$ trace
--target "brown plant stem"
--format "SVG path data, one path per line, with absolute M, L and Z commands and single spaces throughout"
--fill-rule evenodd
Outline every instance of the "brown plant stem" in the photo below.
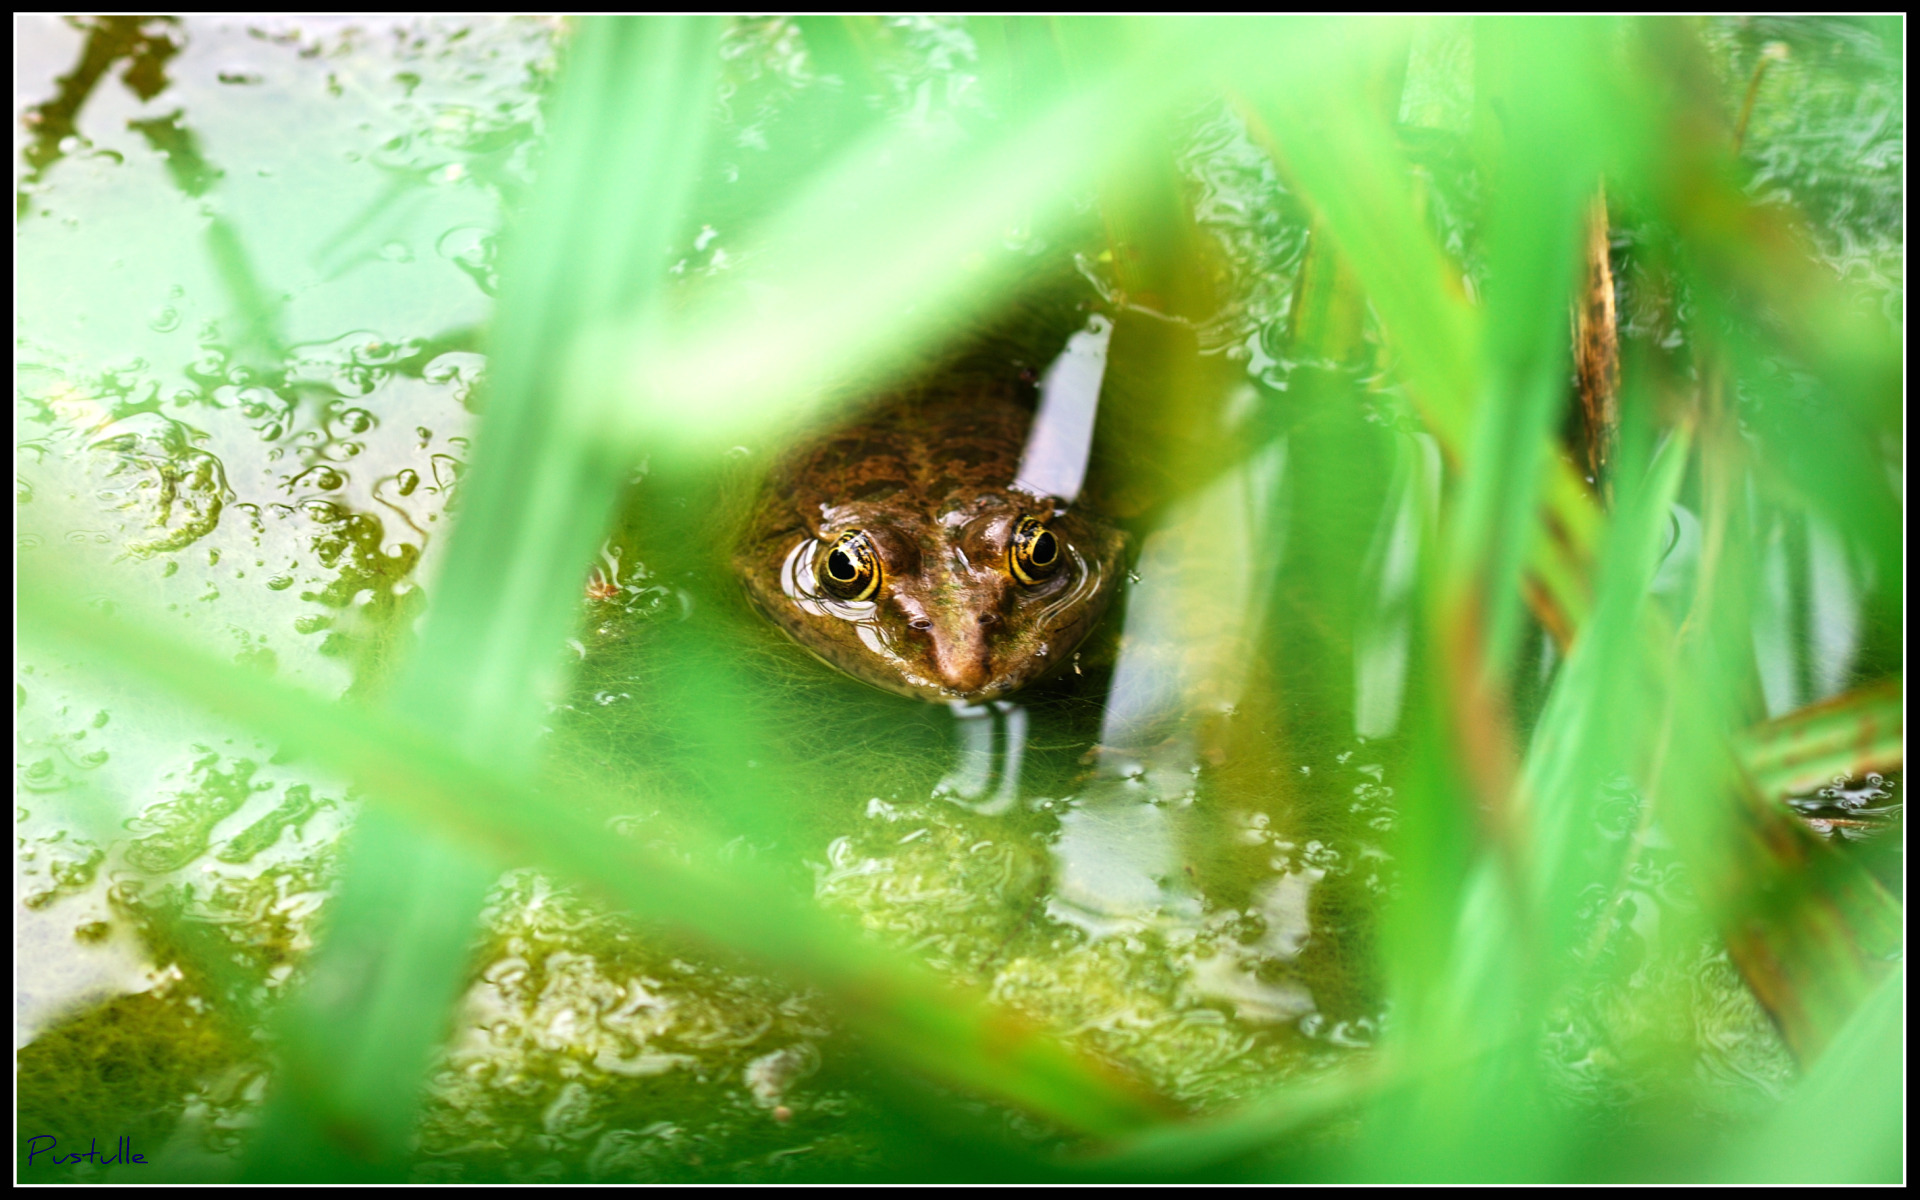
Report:
M 1586 278 L 1584 291 L 1577 304 L 1574 323 L 1575 361 L 1578 409 L 1581 419 L 1583 448 L 1588 478 L 1605 502 L 1612 502 L 1611 462 L 1618 435 L 1619 340 L 1614 282 L 1610 262 L 1609 220 L 1604 186 L 1597 191 L 1592 204 L 1584 246 Z

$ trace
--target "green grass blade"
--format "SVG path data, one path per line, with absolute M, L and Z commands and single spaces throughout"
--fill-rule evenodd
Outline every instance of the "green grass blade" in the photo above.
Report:
M 1481 383 L 1449 546 L 1449 605 L 1458 605 L 1462 625 L 1443 636 L 1471 638 L 1489 674 L 1504 672 L 1517 639 L 1522 566 L 1536 522 L 1553 421 L 1566 404 L 1569 351 L 1566 314 L 1573 295 L 1586 205 L 1597 180 L 1598 158 L 1576 132 L 1591 124 L 1601 104 L 1593 45 L 1604 37 L 1604 24 L 1571 21 L 1487 20 L 1479 25 L 1477 102 L 1500 114 L 1487 168 L 1494 191 L 1487 233 L 1488 305 Z
M 844 928 L 811 904 L 795 901 L 757 877 L 695 865 L 610 835 L 563 798 L 546 797 L 420 732 L 317 698 L 228 664 L 114 616 L 74 610 L 45 577 L 21 591 L 22 624 L 29 634 L 81 650 L 109 674 L 144 684 L 250 728 L 349 776 L 392 812 L 457 842 L 469 854 L 499 866 L 531 863 L 582 885 L 636 917 L 670 923 L 825 992 L 854 1028 L 891 1060 L 945 1083 L 1000 1098 L 1077 1133 L 1111 1138 L 1139 1130 L 1163 1114 L 1162 1107 L 1128 1081 L 1072 1053 L 1029 1024 L 944 987 L 922 968 Z M 715 846 L 684 846 L 692 862 L 716 862 Z
M 1823 1059 L 1802 1079 L 1787 1100 L 1749 1137 L 1737 1141 L 1712 1173 L 1719 1181 L 1736 1182 L 1831 1184 L 1897 1184 L 1905 1182 L 1904 1034 L 1905 964 L 1896 965 L 1838 1033 Z M 1812 1136 L 1833 1123 L 1837 1114 L 1844 1114 L 1844 1129 L 1839 1136 Z
M 432 722 L 468 754 L 512 775 L 531 765 L 541 708 L 577 599 L 581 572 L 628 466 L 593 434 L 597 415 L 578 411 L 585 397 L 557 388 L 552 367 L 581 321 L 640 305 L 659 283 L 667 241 L 682 219 L 699 159 L 713 84 L 717 21 L 678 19 L 585 22 L 554 104 L 554 136 L 538 198 L 512 242 L 490 355 L 489 408 L 463 495 L 463 512 L 417 655 L 407 668 L 394 698 L 402 720 Z M 468 935 L 497 869 L 429 828 L 375 814 L 355 831 L 325 940 L 315 953 L 310 980 L 283 1021 L 284 1070 L 248 1170 L 258 1178 L 328 1161 L 372 1167 L 403 1154 L 421 1080 L 461 984 Z
M 1649 623 L 1648 588 L 1657 567 L 1671 509 L 1694 445 L 1684 429 L 1671 436 L 1636 487 L 1620 479 L 1620 504 L 1599 569 L 1596 611 L 1559 673 L 1530 744 L 1522 788 L 1530 806 L 1532 880 L 1527 905 L 1534 919 L 1538 963 L 1549 978 L 1566 972 L 1579 950 L 1574 912 L 1590 887 L 1612 890 L 1628 846 L 1622 838 L 1609 854 L 1593 835 L 1603 824 L 1596 810 L 1607 782 L 1634 774 L 1641 749 L 1652 741 L 1661 708 L 1654 678 L 1638 667 L 1641 642 Z
M 683 219 L 699 163 L 716 65 L 717 22 L 707 19 L 588 21 L 584 22 L 554 105 L 554 134 L 533 208 L 513 233 L 503 266 L 502 298 L 491 336 L 486 414 L 462 496 L 463 509 L 414 666 L 398 699 L 402 705 L 455 729 L 477 756 L 496 757 L 504 744 L 524 763 L 578 598 L 582 572 L 602 534 L 614 493 L 638 461 L 602 435 L 606 414 L 591 407 L 599 397 L 565 388 L 562 365 L 580 327 L 638 311 L 662 284 L 667 247 Z
M 1760 793 L 1772 799 L 1807 793 L 1840 779 L 1902 770 L 1904 757 L 1903 682 L 1897 679 L 1878 682 L 1806 707 L 1748 730 L 1739 740 L 1740 756 Z

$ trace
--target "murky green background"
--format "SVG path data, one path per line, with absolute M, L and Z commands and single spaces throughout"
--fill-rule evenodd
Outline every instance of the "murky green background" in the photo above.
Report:
M 1286 439 L 1277 510 L 1312 494 L 1318 522 L 1286 529 L 1281 551 L 1302 568 L 1271 600 L 1272 645 L 1177 787 L 1152 772 L 1124 804 L 1087 794 L 1115 635 L 1095 640 L 1083 671 L 1046 684 L 967 728 L 993 731 L 989 758 L 969 761 L 955 717 L 836 677 L 753 618 L 724 569 L 727 498 L 649 474 L 644 464 L 582 608 L 571 683 L 551 700 L 548 777 L 593 802 L 612 835 L 671 848 L 678 828 L 743 829 L 726 852 L 1199 1111 L 1368 1050 L 1385 1022 L 1370 955 L 1372 911 L 1395 879 L 1387 847 L 1396 817 L 1394 710 L 1356 700 L 1354 591 L 1328 594 L 1324 579 L 1376 575 L 1419 446 L 1387 392 L 1363 412 L 1313 407 L 1313 365 L 1284 361 L 1285 332 L 1307 224 L 1233 119 L 1211 108 L 1186 115 L 1182 163 L 1200 221 L 1223 245 L 1242 299 L 1202 336 L 1207 352 L 1238 364 Z M 471 435 L 497 233 L 530 184 L 560 25 L 538 20 L 216 18 L 103 25 L 18 18 L 16 494 L 23 570 L 48 538 L 85 549 L 100 592 L 142 595 L 199 643 L 329 695 L 379 696 L 430 593 Z M 22 660 L 16 679 L 16 1009 L 21 1131 L 86 1142 L 131 1133 L 167 1177 L 221 1177 L 271 1078 L 261 1023 L 311 947 L 355 798 L 348 787 L 204 717 L 123 694 L 39 652 Z M 816 999 L 673 936 L 606 915 L 533 872 L 509 873 L 496 890 L 420 1131 L 416 1179 L 774 1178 L 872 1165 L 916 1101 L 860 1055 Z M 1553 1051 L 1571 1095 L 1671 1093 L 1674 1113 L 1715 1120 L 1776 1092 L 1790 1071 L 1774 1033 L 1710 938 L 1671 856 L 1645 846 L 1624 907 L 1588 915 L 1612 952 L 1639 961 L 1627 990 L 1573 999 Z M 756 19 L 728 33 L 722 126 L 695 233 L 673 269 L 690 282 L 723 275 L 748 194 L 807 150 L 792 98 L 822 85 L 789 24 Z M 1768 107 L 1755 123 L 1755 151 L 1788 183 L 1824 154 L 1841 163 L 1822 227 L 1832 259 L 1899 294 L 1897 126 L 1892 151 L 1853 115 Z M 1081 236 L 1009 230 L 1007 249 L 1064 286 L 1003 331 L 1008 355 L 1038 367 L 1103 300 L 1097 221 Z M 966 126 L 979 110 L 971 42 L 954 21 L 895 21 L 904 64 L 887 81 L 891 118 Z M 777 683 L 774 701 L 708 741 L 664 741 L 647 715 L 689 682 L 659 677 L 650 662 L 729 646 L 711 667 Z M 1472 261 L 1456 165 L 1463 114 L 1450 108 L 1445 43 L 1411 76 L 1404 114 L 1450 245 Z M 658 557 L 650 512 L 713 511 L 711 553 Z M 764 771 L 773 780 L 752 823 L 710 804 L 709 774 Z M 1644 331 L 1674 317 L 1627 276 L 1625 311 Z M 51 100 L 88 70 L 97 76 L 68 129 Z M 1639 802 L 1624 785 L 1604 839 L 1635 836 Z M 989 1110 L 982 1121 L 1043 1142 L 1052 1132 Z M 741 487 L 772 447 L 729 451 Z M 965 776 L 984 765 L 992 786 L 968 799 Z M 1023 748 L 1017 780 L 1005 779 L 1015 725 Z M 271 321 L 235 321 L 264 296 Z M 1677 1077 L 1665 1052 L 1693 1045 Z

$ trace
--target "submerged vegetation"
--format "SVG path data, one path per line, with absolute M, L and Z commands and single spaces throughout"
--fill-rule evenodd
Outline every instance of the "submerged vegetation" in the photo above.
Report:
M 21 25 L 16 442 L 21 663 L 16 686 L 19 1167 L 24 1180 L 1898 1180 L 1903 1173 L 1903 103 L 1899 19 L 1120 20 L 799 18 L 256 24 L 125 17 Z M 746 500 L 775 455 L 882 388 L 985 368 L 1033 383 L 1075 335 L 1109 332 L 1089 468 L 1133 544 L 1125 594 L 1069 670 L 1008 700 L 948 710 L 874 692 L 808 658 L 749 608 L 728 565 Z M 142 1164 L 67 1157 L 128 1136 Z

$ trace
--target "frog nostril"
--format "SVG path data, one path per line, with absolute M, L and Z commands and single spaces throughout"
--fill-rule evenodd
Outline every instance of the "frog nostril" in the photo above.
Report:
M 991 612 L 979 614 L 977 621 L 979 625 L 986 626 L 991 626 L 997 624 L 1000 619 L 999 615 Z
M 931 620 L 923 617 L 917 617 L 910 620 L 908 623 L 911 628 L 916 630 L 923 631 L 931 629 L 933 624 Z

